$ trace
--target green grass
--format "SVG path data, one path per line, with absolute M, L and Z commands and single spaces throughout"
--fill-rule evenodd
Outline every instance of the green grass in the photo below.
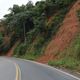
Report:
M 30 45 L 29 44 L 28 49 L 27 47 L 25 51 L 27 52 L 24 52 L 24 49 L 20 54 L 20 50 L 22 50 L 20 47 L 20 45 L 17 46 L 14 51 L 14 56 L 17 57 L 30 60 L 36 60 L 41 54 L 42 48 L 40 47 L 38 48 L 37 46 L 37 50 L 34 46 L 35 46 L 35 43 Z M 21 53 L 22 53 L 22 54 L 21 55 Z
M 73 58 L 61 58 L 63 59 L 53 61 L 49 61 L 48 64 L 52 66 L 61 67 L 74 70 L 78 69 L 80 66 L 80 61 L 77 60 Z
M 31 60 L 35 61 L 40 55 L 38 54 L 32 53 L 28 53 L 26 54 L 21 56 L 19 55 L 14 55 L 14 57 L 16 57 L 24 59 Z
M 76 39 L 72 40 L 71 45 L 70 43 L 70 47 L 69 45 L 63 52 L 60 52 L 58 56 L 60 57 L 60 59 L 52 61 L 49 61 L 48 64 L 52 66 L 62 67 L 74 70 L 76 70 L 80 71 L 80 33 L 78 33 L 78 35 L 74 38 Z
M 75 40 L 72 40 L 71 44 L 62 52 L 60 54 L 61 57 L 72 57 L 76 59 L 79 59 L 80 61 L 80 33 L 78 33 L 74 39 Z
M 80 73 L 80 30 L 79 32 L 74 39 L 75 40 L 72 40 L 71 44 L 62 52 L 60 52 L 58 56 L 60 57 L 60 59 L 52 61 L 49 61 L 48 64 L 52 66 L 55 66 L 63 68 L 63 67 L 68 69 L 75 70 L 79 71 Z M 80 13 L 80 10 L 79 9 L 78 16 Z M 80 16 L 77 17 L 79 17 L 79 21 L 80 20 Z
M 36 60 L 39 55 L 30 54 L 26 54 L 28 55 L 23 56 L 24 59 L 31 60 Z

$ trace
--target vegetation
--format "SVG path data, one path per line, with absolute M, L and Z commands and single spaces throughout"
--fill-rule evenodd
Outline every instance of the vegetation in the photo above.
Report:
M 3 36 L 1 32 L 0 35 L 0 46 L 3 42 Z
M 71 45 L 62 52 L 60 54 L 60 59 L 52 61 L 49 61 L 48 64 L 52 66 L 62 67 L 61 68 L 63 67 L 64 68 L 72 69 L 75 70 L 80 71 L 80 29 L 78 34 L 77 32 L 77 35 L 73 41 L 72 41 Z M 80 22 L 80 10 L 77 11 L 77 15 L 78 17 Z
M 80 71 L 79 69 L 80 67 L 80 61 L 77 60 L 71 57 L 63 57 L 65 58 L 61 58 L 60 60 L 49 61 L 48 63 L 49 65 L 58 67 L 63 68 L 67 68 L 68 69 Z
M 62 67 L 61 68 L 63 67 L 64 68 L 72 69 L 75 70 L 80 71 L 80 33 L 78 33 L 76 37 L 72 42 L 71 45 L 62 52 L 61 52 L 59 56 L 60 56 L 60 59 L 52 61 L 49 61 L 48 64 L 52 66 Z
M 4 20 L 2 20 L 4 24 L 5 26 L 6 24 L 7 36 L 8 34 L 11 38 L 10 41 L 10 45 L 8 46 L 11 46 L 19 39 L 21 42 L 16 48 L 14 51 L 15 55 L 21 57 L 25 56 L 25 58 L 29 58 L 27 57 L 34 59 L 32 58 L 37 58 L 34 56 L 38 56 L 37 57 L 43 53 L 44 49 L 45 48 L 47 43 L 51 40 L 52 36 L 54 36 L 58 30 L 65 16 L 65 15 L 68 11 L 74 1 L 77 1 L 75 0 L 47 0 L 43 1 L 40 1 L 36 2 L 35 6 L 30 0 L 26 5 L 18 6 L 20 5 L 13 5 L 13 7 L 11 8 L 9 8 L 10 13 L 5 15 L 4 16 Z
M 74 70 L 78 70 L 76 71 L 80 72 L 80 28 L 79 31 L 76 36 L 72 42 L 69 46 L 70 47 L 67 47 L 64 51 L 60 53 L 59 58 L 59 59 L 53 61 L 49 61 L 48 64 L 52 66 L 58 66 L 56 67 L 66 68 Z M 76 17 L 77 15 L 78 18 L 80 22 L 80 10 L 78 10 L 77 13 Z
M 44 48 L 45 50 L 46 46 L 50 41 L 53 35 L 54 36 L 58 30 L 60 26 L 61 24 L 62 26 L 62 22 L 64 19 L 65 15 L 71 7 L 71 6 L 76 0 L 46 0 L 44 1 L 37 1 L 35 5 L 30 1 L 25 5 L 20 6 L 18 5 L 13 5 L 13 7 L 11 8 L 9 8 L 10 13 L 5 15 L 4 16 L 4 20 L 1 20 L 4 25 L 6 25 L 6 32 L 7 34 L 10 38 L 10 43 L 6 45 L 5 44 L 3 48 L 2 46 L 2 51 L 5 52 L 7 52 L 14 44 L 18 39 L 20 42 L 20 44 L 18 44 L 14 51 L 14 56 L 23 58 L 31 60 L 35 60 L 44 53 Z M 62 52 L 60 53 L 59 58 L 59 59 L 53 61 L 49 61 L 48 64 L 52 66 L 56 66 L 71 69 L 75 69 L 79 71 L 80 71 L 80 33 L 78 33 L 76 37 L 72 42 L 71 45 Z M 1 32 L 0 35 L 0 46 L 3 42 L 3 36 Z M 77 15 L 79 18 L 80 21 L 80 10 L 77 11 Z

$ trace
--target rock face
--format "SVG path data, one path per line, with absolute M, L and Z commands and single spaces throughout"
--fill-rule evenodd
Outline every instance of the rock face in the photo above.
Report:
M 38 61 L 41 62 L 46 63 L 50 60 L 52 60 L 55 56 L 53 55 L 59 52 L 57 51 L 62 51 L 69 45 L 71 41 L 75 36 L 79 29 L 79 23 L 77 15 L 77 10 L 79 10 L 80 8 L 80 0 L 78 0 L 73 6 L 70 10 L 66 15 L 64 19 L 63 23 L 60 28 L 58 32 L 52 40 L 47 47 L 45 51 L 45 54 L 41 57 L 40 58 Z

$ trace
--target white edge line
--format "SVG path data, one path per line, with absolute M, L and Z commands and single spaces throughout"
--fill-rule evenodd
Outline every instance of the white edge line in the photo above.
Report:
M 26 60 L 27 59 L 15 58 L 17 59 L 30 62 L 43 66 L 51 69 L 55 69 L 55 70 L 60 72 L 64 74 L 69 76 L 78 80 L 80 80 L 80 78 L 77 77 L 71 74 L 58 69 L 50 66 L 46 64 L 39 63 L 34 61 Z

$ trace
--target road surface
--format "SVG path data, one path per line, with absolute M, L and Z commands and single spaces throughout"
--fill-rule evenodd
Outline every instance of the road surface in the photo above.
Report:
M 24 60 L 13 58 L 0 57 L 0 80 L 80 80 L 80 78 L 74 76 L 65 72 L 59 70 L 55 68 L 53 68 L 49 66 L 35 62 L 27 60 Z

